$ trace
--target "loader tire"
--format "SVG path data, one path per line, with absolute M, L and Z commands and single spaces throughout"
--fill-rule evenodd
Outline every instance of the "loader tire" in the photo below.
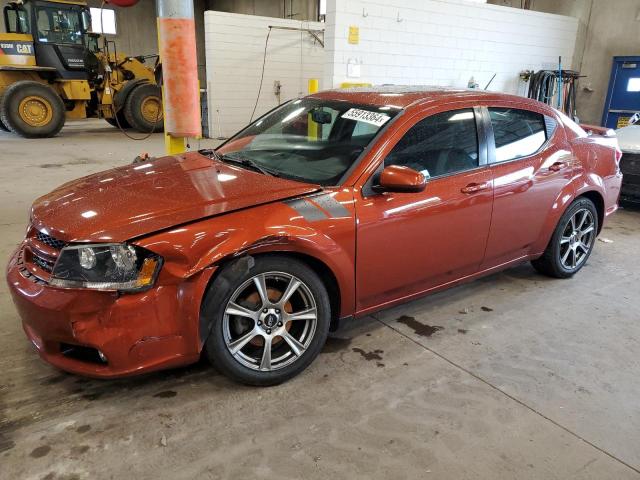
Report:
M 133 89 L 133 90 L 127 97 L 124 108 L 124 115 L 128 123 L 137 131 L 141 133 L 162 132 L 164 127 L 163 123 L 162 96 L 160 88 L 156 85 L 152 84 L 141 84 Z
M 117 120 L 116 122 L 116 118 L 105 118 L 105 121 L 114 127 L 118 128 L 118 123 L 121 129 L 129 129 L 132 127 L 131 126 L 125 118 L 123 110 L 122 109 L 116 114 L 117 116 Z
M 10 132 L 9 128 L 2 122 L 1 117 L 0 118 L 0 131 Z M 1 94 L 0 94 L 0 113 L 2 110 L 3 95 Z
M 58 134 L 65 122 L 65 109 L 63 101 L 57 93 L 50 87 L 34 81 L 25 80 L 14 83 L 5 90 L 0 107 L 0 121 L 14 133 L 27 138 L 37 138 L 52 137 Z

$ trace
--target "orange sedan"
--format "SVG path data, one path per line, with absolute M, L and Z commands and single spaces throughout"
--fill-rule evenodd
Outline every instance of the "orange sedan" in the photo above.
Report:
M 605 220 L 616 210 L 621 180 L 616 139 L 588 133 L 565 116 L 540 102 L 486 91 L 392 88 L 329 91 L 288 102 L 263 116 L 215 150 L 146 160 L 69 182 L 35 201 L 26 238 L 9 260 L 7 280 L 26 333 L 44 360 L 62 369 L 93 377 L 119 377 L 195 362 L 204 351 L 219 370 L 238 381 L 256 385 L 279 384 L 304 370 L 320 352 L 330 330 L 343 321 L 527 261 L 544 274 L 567 279 L 586 264 Z

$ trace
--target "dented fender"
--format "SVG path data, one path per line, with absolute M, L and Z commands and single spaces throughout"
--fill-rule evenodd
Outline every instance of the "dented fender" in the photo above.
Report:
M 336 278 L 341 299 L 340 316 L 352 315 L 355 307 L 355 212 L 353 206 L 353 196 L 350 189 L 330 190 L 300 198 L 281 201 L 242 210 L 181 226 L 140 239 L 137 244 L 161 255 L 165 261 L 158 279 L 159 284 L 180 283 L 212 267 L 243 255 L 256 255 L 268 253 L 288 253 L 311 257 L 327 266 Z M 201 299 L 207 289 L 205 284 L 201 292 L 192 292 Z

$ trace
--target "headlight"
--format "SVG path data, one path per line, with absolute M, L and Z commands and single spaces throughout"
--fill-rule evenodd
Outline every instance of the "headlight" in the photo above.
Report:
M 73 245 L 63 248 L 53 270 L 50 285 L 59 287 L 72 288 L 84 288 L 102 290 L 135 291 L 143 290 L 152 286 L 163 262 L 161 257 L 143 248 L 126 244 L 88 244 L 86 245 Z

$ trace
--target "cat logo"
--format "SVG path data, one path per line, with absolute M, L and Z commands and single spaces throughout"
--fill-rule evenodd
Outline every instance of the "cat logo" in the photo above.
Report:
M 23 42 L 13 41 L 9 43 L 0 43 L 0 55 L 12 55 L 29 56 L 33 55 L 33 44 L 30 42 Z
M 28 44 L 18 44 L 17 43 L 16 48 L 17 53 L 22 54 L 31 55 L 32 53 L 32 45 Z

